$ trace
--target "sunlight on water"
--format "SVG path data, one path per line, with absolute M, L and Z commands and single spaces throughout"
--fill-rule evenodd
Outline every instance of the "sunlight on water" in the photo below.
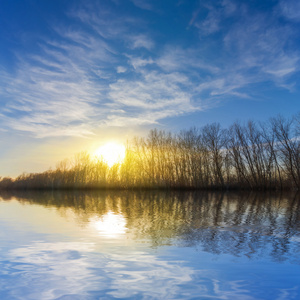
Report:
M 89 226 L 92 228 L 96 229 L 98 231 L 99 235 L 107 236 L 109 238 L 117 238 L 126 233 L 126 221 L 124 217 L 120 214 L 114 214 L 111 210 L 104 215 L 100 217 L 94 217 L 90 218 L 89 222 Z

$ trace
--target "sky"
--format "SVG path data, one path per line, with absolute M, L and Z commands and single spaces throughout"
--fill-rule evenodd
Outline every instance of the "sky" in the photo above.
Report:
M 97 1 L 55 0 L 1 0 L 0 8 L 0 176 L 16 176 L 24 172 L 39 172 L 55 167 L 56 162 L 82 151 L 93 151 L 102 144 L 111 140 L 124 142 L 135 136 L 143 136 L 152 128 L 175 132 L 195 126 L 200 127 L 213 122 L 218 122 L 225 128 L 237 120 L 244 121 L 251 119 L 260 122 L 279 114 L 289 117 L 300 111 L 299 95 L 300 81 L 300 0 L 253 0 L 249 1 L 223 0 L 101 0 Z

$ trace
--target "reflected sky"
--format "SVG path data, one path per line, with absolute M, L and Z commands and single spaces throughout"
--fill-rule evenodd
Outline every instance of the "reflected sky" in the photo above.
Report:
M 226 299 L 300 299 L 300 223 L 299 196 L 292 194 L 287 195 L 218 193 L 149 193 L 117 192 L 109 193 L 100 192 L 96 193 L 31 193 L 12 195 L 3 195 L 0 199 L 0 299 Z

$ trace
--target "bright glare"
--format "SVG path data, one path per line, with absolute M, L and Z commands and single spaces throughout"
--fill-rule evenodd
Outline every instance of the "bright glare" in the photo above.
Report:
M 104 215 L 100 218 L 99 217 L 95 217 L 90 219 L 90 226 L 95 229 L 96 229 L 99 234 L 106 237 L 115 238 L 125 234 L 127 229 L 126 226 L 126 221 L 124 217 L 122 215 L 114 213 L 110 211 Z
M 125 152 L 126 150 L 124 145 L 122 144 L 117 143 L 113 142 L 110 142 L 98 148 L 94 153 L 97 158 L 102 159 L 106 162 L 109 167 L 110 167 L 117 163 L 122 163 L 125 157 Z

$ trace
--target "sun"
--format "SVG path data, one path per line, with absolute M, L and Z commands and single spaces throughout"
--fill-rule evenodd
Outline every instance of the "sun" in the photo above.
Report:
M 94 153 L 95 157 L 99 159 L 101 159 L 110 167 L 117 163 L 122 163 L 125 157 L 125 154 L 126 150 L 124 145 L 116 142 L 109 142 L 102 146 L 97 149 Z

